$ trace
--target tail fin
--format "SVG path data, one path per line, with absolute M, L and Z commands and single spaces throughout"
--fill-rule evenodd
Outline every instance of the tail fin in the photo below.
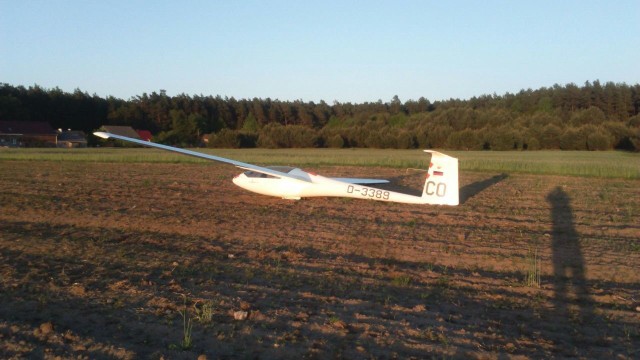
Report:
M 455 206 L 459 204 L 458 166 L 458 159 L 433 150 L 424 150 L 425 152 L 433 154 L 426 179 L 422 197 L 426 204 L 434 204 Z

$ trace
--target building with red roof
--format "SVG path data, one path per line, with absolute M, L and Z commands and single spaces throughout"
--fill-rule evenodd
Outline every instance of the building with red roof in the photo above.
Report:
M 150 131 L 146 130 L 136 130 L 136 131 L 139 136 L 141 140 L 147 141 L 151 141 L 152 137 L 152 135 Z

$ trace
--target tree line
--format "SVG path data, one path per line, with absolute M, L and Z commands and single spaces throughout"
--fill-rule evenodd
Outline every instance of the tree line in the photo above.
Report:
M 183 146 L 242 147 L 267 147 L 271 148 L 306 147 L 435 148 L 469 150 L 526 150 L 549 149 L 576 150 L 607 150 L 611 149 L 640 150 L 640 85 L 593 81 L 580 86 L 573 84 L 522 90 L 517 93 L 484 95 L 464 100 L 454 99 L 432 102 L 425 98 L 402 102 L 396 95 L 389 101 L 366 102 L 358 104 L 335 102 L 331 105 L 324 102 L 285 101 L 268 99 L 238 99 L 218 96 L 186 95 L 169 96 L 162 90 L 124 100 L 111 96 L 104 98 L 77 89 L 70 94 L 57 88 L 45 89 L 36 85 L 28 87 L 0 84 L 0 120 L 47 121 L 55 128 L 82 130 L 88 133 L 104 125 L 126 125 L 151 131 L 156 142 Z

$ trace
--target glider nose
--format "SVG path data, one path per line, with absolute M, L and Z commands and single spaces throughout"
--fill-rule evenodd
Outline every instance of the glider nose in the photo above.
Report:
M 240 178 L 242 175 L 243 174 L 239 174 L 235 176 L 234 177 L 232 180 L 234 184 L 239 185 Z
M 240 173 L 233 178 L 232 181 L 235 185 L 248 190 L 253 191 L 249 189 L 248 189 L 250 181 L 244 173 Z

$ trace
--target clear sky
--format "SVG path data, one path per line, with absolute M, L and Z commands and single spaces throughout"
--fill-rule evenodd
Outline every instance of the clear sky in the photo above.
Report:
M 171 96 L 183 93 L 191 95 L 218 95 L 239 98 L 267 98 L 285 100 L 359 102 L 389 101 L 395 94 L 403 101 L 424 97 L 432 101 L 453 98 L 464 99 L 485 94 L 516 92 L 522 89 L 571 83 L 582 85 L 587 79 L 640 84 L 640 1 L 634 0 L 451 1 L 447 0 L 429 1 L 239 1 L 72 1 L 0 0 L 0 81 L 13 85 L 55 87 L 70 92 L 77 88 L 103 97 L 110 95 L 125 99 L 163 89 Z

